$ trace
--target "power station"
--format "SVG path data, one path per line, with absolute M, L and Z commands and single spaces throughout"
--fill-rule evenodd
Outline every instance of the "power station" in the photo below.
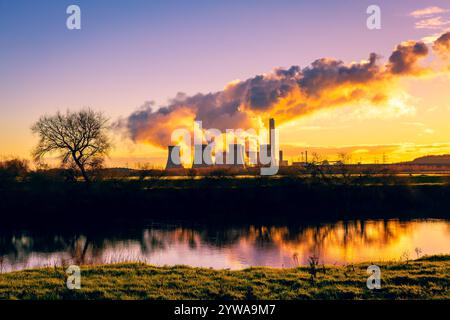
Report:
M 204 144 L 198 144 L 194 145 L 194 154 L 192 168 L 196 169 L 216 167 L 244 168 L 247 166 L 264 166 L 268 164 L 268 159 L 262 159 L 262 157 L 268 158 L 272 157 L 272 150 L 276 150 L 273 138 L 275 127 L 275 120 L 272 118 L 269 119 L 269 144 L 260 144 L 258 150 L 256 150 L 256 159 L 250 159 L 250 155 L 251 153 L 248 141 L 246 141 L 245 145 L 234 143 L 228 144 L 228 152 L 219 152 L 214 155 L 214 162 L 213 159 L 213 154 L 212 145 Z M 184 168 L 180 161 L 181 157 L 180 152 L 180 146 L 168 146 L 168 158 L 166 166 L 166 170 L 177 169 L 182 169 Z M 280 150 L 277 159 L 279 166 L 287 166 L 289 162 L 283 159 L 283 151 Z

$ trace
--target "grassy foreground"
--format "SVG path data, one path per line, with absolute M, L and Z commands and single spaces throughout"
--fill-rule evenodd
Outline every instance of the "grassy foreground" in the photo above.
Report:
M 428 257 L 407 262 L 388 262 L 376 264 L 381 268 L 382 288 L 378 290 L 368 290 L 366 286 L 368 263 L 343 266 L 316 266 L 316 276 L 312 278 L 312 270 L 309 266 L 289 269 L 279 269 L 258 267 L 237 271 L 193 268 L 185 266 L 159 267 L 136 263 L 92 266 L 82 266 L 81 290 L 68 290 L 65 285 L 65 276 L 63 267 L 27 270 L 0 274 L 0 299 L 7 299 L 450 299 L 450 255 Z

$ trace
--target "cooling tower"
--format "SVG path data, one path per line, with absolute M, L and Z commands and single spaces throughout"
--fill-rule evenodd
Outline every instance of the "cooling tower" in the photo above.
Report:
M 203 160 L 205 164 L 205 165 L 210 166 L 214 164 L 213 160 L 212 159 L 212 145 L 202 145 Z
M 241 167 L 244 167 L 245 162 L 244 161 L 244 149 L 243 145 L 239 144 L 230 144 L 226 160 L 226 164 L 229 165 Z
M 215 165 L 218 166 L 222 166 L 226 165 L 226 157 L 227 153 L 225 152 L 217 152 L 215 158 Z
M 213 165 L 211 147 L 206 144 L 203 144 L 199 145 L 194 145 L 194 161 L 192 167 L 193 168 L 200 168 L 209 166 Z
M 171 169 L 182 169 L 183 167 L 180 161 L 180 146 L 168 146 L 168 157 L 166 166 L 166 170 Z

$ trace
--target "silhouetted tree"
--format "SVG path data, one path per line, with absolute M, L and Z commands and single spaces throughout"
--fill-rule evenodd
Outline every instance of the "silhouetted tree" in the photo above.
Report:
M 342 181 L 345 184 L 350 184 L 352 179 L 352 172 L 349 165 L 350 165 L 351 161 L 351 155 L 343 152 L 338 154 L 339 159 L 336 164 L 337 168 L 341 175 Z
M 9 183 L 15 182 L 18 179 L 22 179 L 29 173 L 28 161 L 16 158 L 12 159 L 3 161 L 0 161 L 0 185 L 6 185 Z
M 62 157 L 62 165 L 71 165 L 77 167 L 86 182 L 90 180 L 88 173 L 88 169 L 97 167 L 102 163 L 103 159 L 107 154 L 110 148 L 110 143 L 106 134 L 107 124 L 107 120 L 102 113 L 95 112 L 90 109 L 84 109 L 77 112 L 72 112 L 68 111 L 64 114 L 58 113 L 52 116 L 42 116 L 32 127 L 32 131 L 39 136 L 40 139 L 33 153 L 36 162 L 40 162 L 45 155 L 55 153 Z
M 28 162 L 25 160 L 15 158 L 12 159 L 0 162 L 0 169 L 8 174 L 13 177 L 21 177 L 25 176 L 28 172 L 29 171 Z

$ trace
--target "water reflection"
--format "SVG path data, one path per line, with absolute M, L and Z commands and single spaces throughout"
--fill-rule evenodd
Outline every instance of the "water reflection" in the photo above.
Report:
M 236 269 L 251 266 L 291 267 L 301 264 L 306 264 L 310 256 L 316 256 L 325 264 L 340 264 L 365 261 L 397 260 L 406 253 L 412 258 L 416 257 L 415 249 L 419 247 L 423 254 L 450 253 L 450 221 L 439 220 L 383 221 L 359 221 L 354 221 L 329 224 L 291 227 L 283 226 L 252 226 L 218 229 L 209 227 L 193 228 L 178 226 L 156 225 L 137 230 L 133 229 L 119 232 L 109 230 L 102 233 L 62 234 L 44 235 L 30 232 L 0 233 L 0 271 L 8 271 L 41 266 L 51 266 L 57 264 L 85 264 L 108 263 L 127 261 L 141 261 L 158 265 L 169 265 L 182 264 L 207 267 Z

